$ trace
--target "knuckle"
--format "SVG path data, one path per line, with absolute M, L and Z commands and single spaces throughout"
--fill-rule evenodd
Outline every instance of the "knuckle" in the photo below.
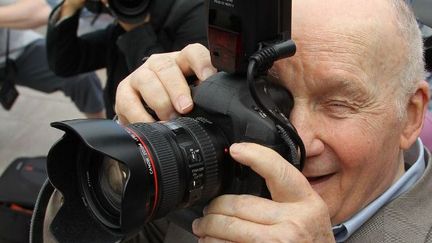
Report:
M 153 82 L 154 82 L 155 78 L 155 77 L 154 73 L 150 70 L 146 68 L 142 68 L 137 70 L 130 75 L 130 79 L 132 83 L 139 87 L 140 86 L 144 86 Z
M 176 64 L 176 62 L 171 58 L 165 57 L 167 56 L 158 55 L 153 58 L 151 62 L 149 62 L 149 66 L 154 72 L 159 73 L 171 68 L 175 66 Z
M 123 108 L 126 108 L 125 99 L 124 100 L 120 94 L 116 94 L 116 101 L 114 105 L 114 107 L 116 114 L 122 114 L 125 109 Z
M 146 67 L 150 65 L 148 64 L 150 64 L 156 60 L 162 58 L 161 56 L 163 56 L 163 54 L 161 54 L 155 53 L 157 54 L 153 54 L 149 56 L 144 64 L 145 67 L 146 65 Z
M 208 215 L 210 216 L 205 216 L 201 221 L 201 228 L 205 231 L 209 231 L 214 228 L 217 228 L 218 226 L 214 215 Z
M 278 171 L 277 176 L 277 180 L 282 181 L 282 182 L 285 181 L 290 180 L 288 179 L 292 176 L 289 169 L 285 166 L 282 164 L 281 163 L 279 170 L 276 171 Z
M 230 232 L 235 231 L 236 227 L 236 220 L 233 218 L 229 217 L 227 218 L 223 221 L 222 232 Z
M 239 211 L 245 208 L 249 207 L 249 200 L 248 202 L 249 196 L 247 195 L 238 195 L 238 196 L 234 201 L 233 199 L 231 203 L 232 205 L 233 211 Z
M 193 56 L 201 60 L 204 60 L 209 59 L 210 56 L 208 50 L 203 45 L 198 43 L 193 43 L 195 44 L 190 44 L 185 47 L 181 52 L 181 53 L 186 55 L 189 56 Z
M 128 77 L 118 83 L 116 94 L 116 98 L 119 97 L 125 96 L 130 85 L 130 81 L 129 77 Z
M 246 233 L 246 239 L 247 239 L 253 243 L 259 243 L 270 242 L 274 242 L 273 240 L 269 240 L 273 238 L 272 236 L 268 234 L 266 230 L 260 230 L 259 232 L 250 230 L 249 229 Z
M 161 110 L 164 110 L 172 106 L 170 99 L 166 97 L 162 96 L 163 97 L 159 97 L 156 99 L 154 99 L 148 104 L 150 107 L 151 108 L 157 112 Z
M 118 115 L 122 114 L 122 112 L 119 102 L 115 102 L 114 109 L 115 113 Z
M 311 236 L 308 233 L 305 229 L 307 229 L 307 225 L 304 224 L 299 222 L 294 221 L 290 220 L 292 221 L 289 221 L 287 226 L 286 229 L 286 235 L 275 234 L 276 238 L 276 242 L 284 242 L 286 241 L 286 237 L 288 237 L 289 241 L 292 242 L 312 242 Z
M 183 50 L 184 52 L 188 52 L 193 51 L 195 50 L 204 48 L 204 46 L 198 43 L 191 43 L 193 44 L 188 44 Z

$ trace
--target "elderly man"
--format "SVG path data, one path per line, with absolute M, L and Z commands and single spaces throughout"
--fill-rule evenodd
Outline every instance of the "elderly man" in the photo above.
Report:
M 421 129 L 429 95 L 428 86 L 424 80 L 424 68 L 421 37 L 414 16 L 402 0 L 373 1 L 337 0 L 332 1 L 294 0 L 293 5 L 293 37 L 298 49 L 296 56 L 276 62 L 271 72 L 293 94 L 295 103 L 290 119 L 297 129 L 306 147 L 306 159 L 303 171 L 298 171 L 274 151 L 256 144 L 244 143 L 231 145 L 230 155 L 240 163 L 249 166 L 264 178 L 271 193 L 271 200 L 248 195 L 223 195 L 213 200 L 204 212 L 204 217 L 194 221 L 193 232 L 203 242 L 343 242 L 431 242 L 432 182 L 430 156 L 418 138 Z M 151 57 L 145 64 L 122 82 L 118 88 L 116 110 L 122 122 L 153 121 L 141 104 L 141 97 L 164 120 L 178 114 L 187 114 L 193 107 L 191 96 L 183 75 L 195 73 L 200 80 L 204 80 L 214 72 L 207 50 L 200 45 L 192 45 L 179 52 Z

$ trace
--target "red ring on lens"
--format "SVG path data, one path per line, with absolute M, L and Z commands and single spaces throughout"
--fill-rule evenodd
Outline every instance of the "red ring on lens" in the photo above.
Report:
M 139 136 L 132 130 L 126 127 L 124 128 L 134 135 L 136 139 L 138 139 L 141 144 L 145 150 L 150 160 L 151 165 L 152 167 L 154 180 L 155 190 L 155 194 L 152 211 L 151 212 L 149 218 L 151 218 L 156 208 L 158 197 L 158 180 L 156 167 L 154 162 L 153 157 L 149 150 L 147 146 Z

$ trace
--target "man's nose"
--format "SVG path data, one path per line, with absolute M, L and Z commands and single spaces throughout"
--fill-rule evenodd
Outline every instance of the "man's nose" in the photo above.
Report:
M 322 141 L 322 137 L 320 124 L 322 124 L 317 118 L 312 111 L 303 106 L 299 106 L 295 105 L 291 113 L 290 120 L 293 125 L 296 129 L 304 144 L 306 151 L 306 157 L 311 157 L 316 156 L 320 154 L 324 151 L 324 142 Z

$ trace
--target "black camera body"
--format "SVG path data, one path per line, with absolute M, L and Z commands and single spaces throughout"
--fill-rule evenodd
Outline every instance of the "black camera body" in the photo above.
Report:
M 137 231 L 152 220 L 167 216 L 187 230 L 191 230 L 191 221 L 200 215 L 201 207 L 217 196 L 228 193 L 241 194 L 251 194 L 263 197 L 270 197 L 264 180 L 249 168 L 236 163 L 229 155 L 229 145 L 238 142 L 255 142 L 274 149 L 300 169 L 304 150 L 300 139 L 288 119 L 294 103 L 292 95 L 284 88 L 275 84 L 267 74 L 272 62 L 267 60 L 268 56 L 285 57 L 295 54 L 295 45 L 291 40 L 282 38 L 280 31 L 280 12 L 291 11 L 291 2 L 283 0 L 210 0 L 209 9 L 217 8 L 209 18 L 209 27 L 232 34 L 233 30 L 227 27 L 238 22 L 240 10 L 256 13 L 262 11 L 268 16 L 272 13 L 278 18 L 268 18 L 273 33 L 258 34 L 253 38 L 257 43 L 242 45 L 233 53 L 222 45 L 213 45 L 214 40 L 229 43 L 220 39 L 230 35 L 214 36 L 209 39 L 212 60 L 221 56 L 239 59 L 226 66 L 220 61 L 219 72 L 191 90 L 195 105 L 193 111 L 186 116 L 165 122 L 131 124 L 127 126 L 121 126 L 117 122 L 108 120 L 76 120 L 52 123 L 52 126 L 65 131 L 65 135 L 52 147 L 48 154 L 47 169 L 50 182 L 64 196 L 64 201 L 50 227 L 53 234 L 59 242 L 116 242 Z M 264 51 L 258 55 L 246 54 L 245 51 L 254 48 Z M 249 28 L 240 27 L 238 36 L 249 36 L 242 32 Z M 226 19 L 213 21 L 216 14 Z M 246 72 L 244 64 L 249 59 L 249 67 Z M 262 9 L 263 2 L 272 7 Z M 242 25 L 248 25 L 247 19 L 243 19 Z M 272 43 L 282 43 L 266 49 Z M 281 5 L 290 7 L 281 10 Z M 248 40 L 241 37 L 242 43 Z
M 76 120 L 54 123 L 53 126 L 66 131 L 65 136 L 49 151 L 47 169 L 51 183 L 61 192 L 65 199 L 63 205 L 52 224 L 51 228 L 57 239 L 71 239 L 63 229 L 67 228 L 82 233 L 73 236 L 75 242 L 83 242 L 90 239 L 95 242 L 111 242 L 101 238 L 88 238 L 98 235 L 117 237 L 137 231 L 145 223 L 164 216 L 178 209 L 203 205 L 216 196 L 227 193 L 242 194 L 252 194 L 265 197 L 269 197 L 265 183 L 262 178 L 248 168 L 232 161 L 228 152 L 229 144 L 246 141 L 259 143 L 272 148 L 285 155 L 287 150 L 272 120 L 257 107 L 247 90 L 244 80 L 239 76 L 218 73 L 193 90 L 193 98 L 196 106 L 191 114 L 185 117 L 163 123 L 144 124 L 140 123 L 122 127 L 112 120 Z M 113 208 L 100 190 L 102 183 L 96 174 L 101 174 L 101 165 L 95 162 L 106 156 L 127 166 L 128 170 L 128 177 L 122 193 L 122 204 L 118 209 Z M 288 92 L 273 86 L 266 89 L 282 102 L 293 101 Z M 92 231 L 85 235 L 91 225 Z M 189 221 L 193 219 L 183 219 Z M 99 230 L 99 234 L 94 233 Z
M 85 7 L 90 11 L 97 14 L 104 13 L 109 13 L 121 21 L 128 23 L 134 24 L 135 23 L 139 23 L 143 22 L 147 15 L 148 15 L 153 1 L 151 0 L 108 0 L 108 7 L 105 7 L 100 0 L 86 0 Z

